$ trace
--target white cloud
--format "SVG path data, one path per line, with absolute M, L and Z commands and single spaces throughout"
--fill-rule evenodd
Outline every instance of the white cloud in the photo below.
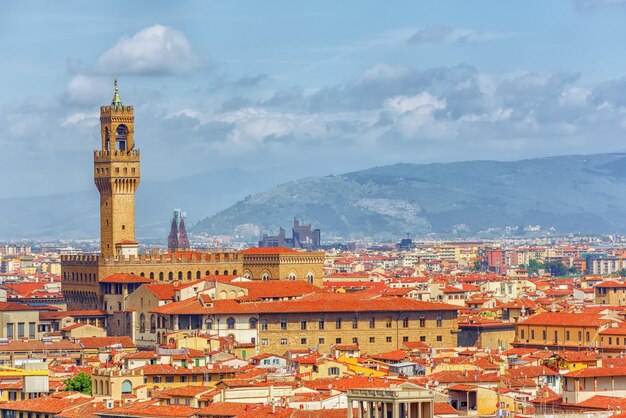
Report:
M 113 94 L 112 79 L 99 76 L 85 75 L 80 74 L 73 77 L 68 84 L 66 88 L 66 95 L 69 102 L 76 104 L 94 104 L 102 101 L 102 98 Z
M 408 39 L 408 43 L 415 45 L 433 43 L 461 43 L 468 42 L 472 43 L 489 41 L 504 38 L 510 36 L 510 34 L 491 32 L 479 31 L 471 29 L 459 28 L 454 28 L 443 25 L 432 25 L 418 30 Z
M 408 96 L 397 96 L 390 98 L 385 101 L 385 107 L 397 113 L 404 113 L 420 109 L 424 112 L 431 113 L 435 110 L 441 110 L 446 108 L 446 101 L 436 98 L 427 92 L 423 92 L 414 96 L 406 97 Z
M 193 54 L 190 44 L 183 33 L 172 28 L 160 25 L 154 25 L 141 30 L 131 37 L 123 37 L 110 49 L 104 52 L 98 60 L 97 69 L 100 73 L 113 74 L 111 73 L 126 74 L 160 75 L 184 73 L 193 69 L 198 63 L 197 57 Z
M 80 112 L 76 112 L 64 118 L 61 122 L 61 126 L 66 126 L 73 125 L 87 127 L 93 127 L 99 125 L 99 115 L 97 112 L 89 113 Z

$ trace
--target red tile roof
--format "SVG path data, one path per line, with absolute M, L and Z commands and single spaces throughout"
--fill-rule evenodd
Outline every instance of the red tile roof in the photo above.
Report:
M 62 397 L 44 396 L 42 397 L 11 402 L 0 405 L 0 410 L 7 410 L 31 412 L 50 414 L 58 414 L 66 409 L 78 406 L 87 403 L 91 401 L 91 397 L 80 397 L 76 398 L 72 397 Z
M 134 348 L 136 347 L 131 338 L 127 336 L 119 336 L 115 337 L 88 337 L 80 338 L 80 342 L 83 347 L 87 349 L 96 349 L 105 347 L 109 347 L 113 345 L 121 344 L 123 348 Z
M 253 247 L 240 251 L 240 254 L 260 254 L 258 255 L 265 254 L 276 254 L 295 253 L 299 252 L 291 248 L 281 247 L 269 247 L 265 248 Z
M 626 376 L 626 367 L 589 367 L 587 368 L 570 372 L 564 375 L 566 377 L 574 377 L 578 378 L 583 377 L 596 377 L 619 376 Z
M 598 327 L 614 321 L 603 318 L 603 315 L 597 314 L 583 314 L 573 313 L 551 312 L 544 312 L 532 316 L 525 320 L 519 323 L 523 325 L 548 325 L 561 326 L 565 324 L 574 327 Z
M 160 300 L 174 300 L 175 289 L 173 285 L 168 283 L 154 283 L 152 284 L 148 284 L 144 285 L 147 290 Z
M 151 310 L 163 314 L 217 314 L 256 313 L 292 313 L 325 312 L 376 312 L 419 311 L 458 311 L 458 306 L 441 303 L 420 301 L 406 298 L 384 297 L 378 297 L 364 298 L 349 294 L 316 293 L 297 300 L 262 302 L 238 302 L 234 300 L 218 300 L 209 305 L 205 306 L 196 298 L 192 298 L 178 302 L 174 302 Z

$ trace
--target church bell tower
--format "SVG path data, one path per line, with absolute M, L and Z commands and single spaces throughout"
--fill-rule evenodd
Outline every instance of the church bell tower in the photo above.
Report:
M 115 89 L 111 105 L 100 107 L 101 139 L 101 149 L 94 151 L 94 180 L 100 196 L 101 252 L 102 256 L 131 255 L 137 255 L 137 244 L 135 240 L 135 193 L 140 180 L 140 155 L 139 150 L 135 148 L 133 137 L 134 131 L 134 111 L 133 106 L 124 106 L 120 96 L 116 78 L 115 83 Z

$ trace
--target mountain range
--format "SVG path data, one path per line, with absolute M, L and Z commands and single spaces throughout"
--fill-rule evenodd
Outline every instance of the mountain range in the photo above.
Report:
M 562 234 L 573 233 L 588 234 L 626 232 L 626 154 L 598 154 L 539 158 L 510 162 L 478 161 L 432 164 L 394 164 L 338 175 L 306 178 L 285 183 L 248 197 L 198 223 L 192 231 L 214 234 L 231 234 L 243 225 L 257 225 L 261 231 L 276 233 L 279 226 L 290 227 L 293 216 L 322 229 L 322 239 L 337 237 L 349 238 L 370 237 L 378 239 L 397 238 L 408 232 L 417 235 L 432 233 L 455 236 L 476 236 L 486 232 L 517 231 L 521 234 L 528 225 Z
M 138 238 L 166 238 L 173 209 L 178 206 L 189 214 L 187 224 L 193 233 L 237 235 L 247 240 L 256 240 L 261 232 L 276 234 L 280 226 L 289 228 L 294 217 L 322 229 L 322 239 L 355 238 L 396 239 L 408 232 L 416 235 L 437 234 L 452 236 L 476 236 L 489 231 L 522 231 L 528 225 L 539 226 L 544 230 L 552 228 L 559 234 L 576 233 L 588 234 L 626 232 L 626 154 L 599 154 L 538 158 L 511 162 L 481 161 L 428 164 L 395 164 L 342 174 L 295 179 L 304 172 L 291 168 L 254 171 L 237 169 L 208 171 L 192 176 L 163 182 L 142 181 L 136 196 L 136 228 Z M 0 239 L 25 238 L 97 238 L 99 221 L 98 195 L 95 187 L 88 191 L 37 197 L 0 199 Z

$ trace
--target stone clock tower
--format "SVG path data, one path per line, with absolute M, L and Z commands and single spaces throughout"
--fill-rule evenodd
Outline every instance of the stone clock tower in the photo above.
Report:
M 100 194 L 101 254 L 106 257 L 112 257 L 118 255 L 137 255 L 137 244 L 135 240 L 135 193 L 140 180 L 140 155 L 139 150 L 135 148 L 133 137 L 134 131 L 134 110 L 132 106 L 123 106 L 116 80 L 113 99 L 110 106 L 101 106 L 100 111 L 101 135 L 101 149 L 94 151 L 94 178 L 96 186 Z

